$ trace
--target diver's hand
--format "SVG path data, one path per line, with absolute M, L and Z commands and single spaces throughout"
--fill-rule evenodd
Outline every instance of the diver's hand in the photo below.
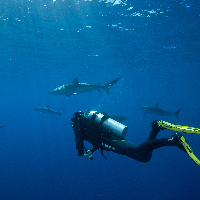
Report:
M 94 159 L 92 155 L 92 153 L 89 149 L 86 153 L 84 153 L 83 157 L 90 158 L 88 159 L 93 160 Z

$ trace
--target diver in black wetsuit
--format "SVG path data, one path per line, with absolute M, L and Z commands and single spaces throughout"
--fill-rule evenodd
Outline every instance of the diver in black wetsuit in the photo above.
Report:
M 148 138 L 146 141 L 138 145 L 132 143 L 126 140 L 124 136 L 127 130 L 127 127 L 116 121 L 111 119 L 108 115 L 102 114 L 95 111 L 88 112 L 84 114 L 82 111 L 76 111 L 71 119 L 73 123 L 72 127 L 75 134 L 76 148 L 78 151 L 78 156 L 86 157 L 93 160 L 92 153 L 98 149 L 99 149 L 104 157 L 103 150 L 115 152 L 115 153 L 125 155 L 141 162 L 149 162 L 152 156 L 153 150 L 164 146 L 176 146 L 184 151 L 185 151 L 179 139 L 182 135 L 179 133 L 174 134 L 171 138 L 156 139 L 157 134 L 164 128 L 158 125 L 156 121 L 152 122 L 152 129 Z M 84 146 L 84 140 L 90 142 L 93 146 L 92 150 L 87 150 Z

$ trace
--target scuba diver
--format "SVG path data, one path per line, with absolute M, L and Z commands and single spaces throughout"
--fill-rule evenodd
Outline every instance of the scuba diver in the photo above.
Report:
M 177 147 L 186 153 L 200 166 L 200 162 L 195 155 L 183 136 L 179 132 L 183 132 L 199 134 L 200 130 L 196 128 L 172 124 L 161 120 L 152 122 L 152 129 L 148 138 L 146 141 L 138 145 L 132 143 L 128 141 L 124 138 L 128 128 L 124 125 L 114 120 L 104 113 L 105 114 L 100 113 L 96 111 L 88 111 L 84 113 L 80 111 L 76 111 L 71 119 L 73 123 L 72 127 L 74 131 L 76 144 L 76 148 L 78 151 L 78 156 L 88 157 L 91 161 L 94 159 L 92 155 L 96 150 L 100 149 L 102 156 L 106 158 L 103 153 L 104 150 L 113 152 L 118 154 L 125 155 L 138 161 L 145 163 L 150 161 L 152 156 L 152 152 L 156 149 L 166 146 L 175 146 Z M 156 139 L 157 136 L 160 130 L 164 130 L 165 129 L 169 129 L 175 131 L 179 131 L 168 138 Z M 93 145 L 92 150 L 87 150 L 84 144 L 84 140 L 87 141 Z

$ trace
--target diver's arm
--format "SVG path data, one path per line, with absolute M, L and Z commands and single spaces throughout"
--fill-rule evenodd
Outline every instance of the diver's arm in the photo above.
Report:
M 91 160 L 93 160 L 94 159 L 92 155 L 92 153 L 96 150 L 98 149 L 93 147 L 95 146 L 93 146 L 92 151 L 90 150 L 86 151 L 88 152 L 83 151 L 85 150 L 84 145 L 84 144 L 81 131 L 78 123 L 75 127 L 74 125 L 73 128 L 75 134 L 76 148 L 78 151 L 78 156 L 81 156 L 89 158 Z
M 94 159 L 92 155 L 92 153 L 96 151 L 98 148 L 97 146 L 93 146 L 93 148 L 92 149 L 87 151 L 83 156 L 84 157 L 86 157 L 90 159 L 91 160 L 93 160 Z
M 90 150 L 92 153 L 96 151 L 98 148 L 97 146 L 92 146 L 94 147 Z
M 83 156 L 84 154 L 84 144 L 81 132 L 79 126 L 79 124 L 75 125 L 74 124 L 73 129 L 75 134 L 76 148 L 78 151 L 78 156 Z
M 84 152 L 84 142 L 81 140 L 76 140 L 76 148 L 78 151 L 78 156 L 83 156 Z

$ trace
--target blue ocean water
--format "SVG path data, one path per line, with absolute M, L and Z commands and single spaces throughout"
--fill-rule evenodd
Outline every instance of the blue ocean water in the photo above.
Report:
M 0 81 L 0 125 L 5 125 L 0 130 L 0 200 L 63 200 L 70 199 L 95 200 L 115 199 L 126 200 L 133 199 L 152 200 L 185 199 L 197 199 L 200 194 L 198 186 L 200 175 L 200 167 L 176 147 L 165 147 L 154 151 L 151 161 L 144 164 L 127 157 L 105 151 L 106 159 L 101 156 L 100 152 L 95 152 L 93 161 L 88 160 L 77 156 L 73 131 L 69 123 L 73 113 L 77 110 L 87 111 L 85 109 L 96 110 L 113 115 L 122 115 L 129 119 L 123 123 L 129 127 L 126 138 L 134 143 L 138 144 L 146 140 L 151 129 L 151 121 L 158 119 L 166 120 L 172 123 L 200 127 L 199 117 L 200 113 L 199 99 L 200 77 L 200 4 L 198 0 L 135 1 L 131 0 L 27 0 L 0 0 L 0 7 L 0 60 L 1 64 Z M 69 97 L 51 95 L 47 93 L 61 85 L 70 83 L 78 76 L 80 82 L 104 85 L 120 76 L 122 77 L 117 84 L 112 87 L 108 96 L 104 91 L 97 91 L 76 95 Z M 174 112 L 181 108 L 179 120 L 174 117 L 166 117 L 146 114 L 139 108 L 144 105 L 155 105 L 157 102 L 162 109 Z M 198 157 L 200 153 L 199 145 L 200 141 L 200 136 L 184 133 L 185 137 Z M 36 112 L 33 108 L 47 105 L 58 111 L 63 111 L 61 116 L 52 115 Z M 171 136 L 174 132 L 165 130 L 159 133 L 158 138 Z

